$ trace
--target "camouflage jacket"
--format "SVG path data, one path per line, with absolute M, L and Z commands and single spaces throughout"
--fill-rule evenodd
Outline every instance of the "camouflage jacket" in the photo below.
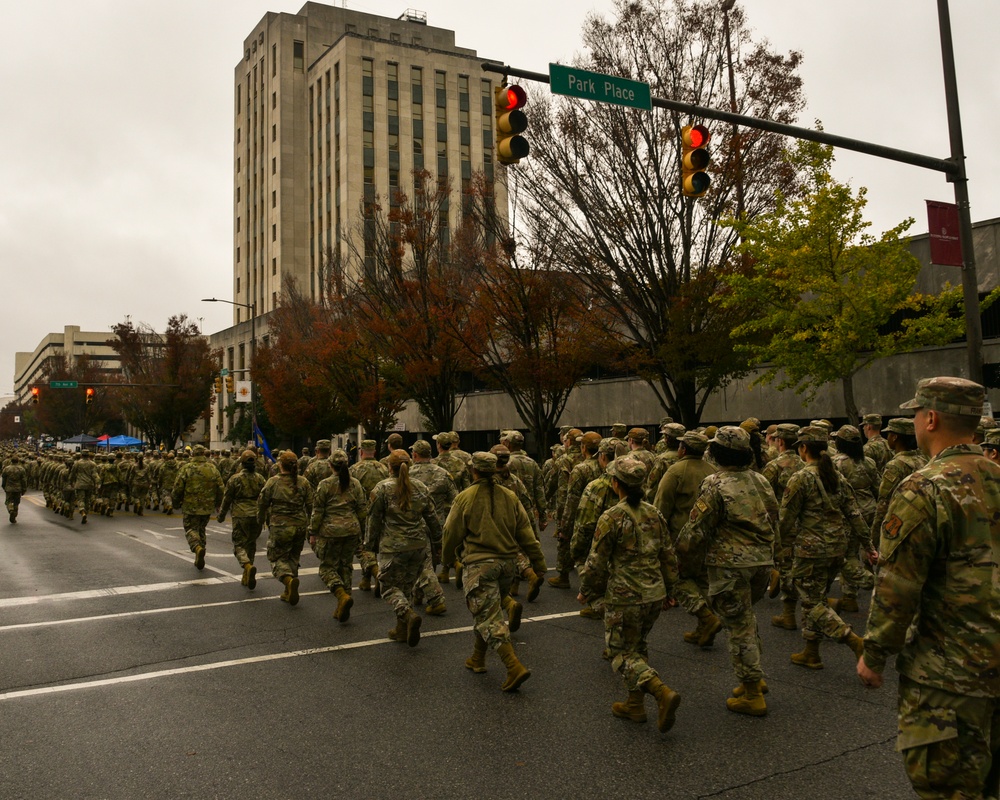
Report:
M 536 461 L 523 451 L 513 451 L 507 464 L 510 472 L 516 475 L 525 485 L 531 504 L 527 509 L 530 514 L 533 508 L 542 514 L 545 510 L 547 505 L 542 471 Z
M 641 461 L 647 469 L 647 475 L 652 469 L 655 458 L 655 453 L 641 447 L 630 451 L 628 455 Z
M 701 457 L 686 456 L 670 466 L 658 485 L 653 504 L 666 520 L 672 544 L 676 544 L 677 538 L 690 516 L 690 512 L 699 496 L 703 480 L 715 472 L 715 468 Z
M 366 497 L 370 503 L 371 494 L 377 484 L 389 476 L 389 470 L 377 460 L 372 459 L 358 461 L 349 468 L 350 474 L 360 482 Z
M 450 474 L 442 467 L 430 462 L 413 463 L 410 469 L 410 476 L 424 484 L 430 493 L 439 522 L 443 525 L 449 511 L 458 491 Z
M 305 470 L 300 472 L 310 483 L 314 489 L 318 488 L 319 483 L 334 474 L 334 470 L 328 458 L 313 457 L 309 462 Z
M 648 472 L 645 484 L 645 497 L 648 502 L 655 504 L 654 501 L 661 480 L 671 466 L 678 461 L 679 457 L 677 450 L 668 450 L 664 449 L 656 455 Z
M 554 469 L 556 483 L 555 488 L 555 504 L 557 524 L 557 529 L 562 531 L 563 511 L 565 505 L 570 476 L 573 469 L 583 458 L 579 445 L 571 445 L 558 459 L 555 464 Z M 569 536 L 569 531 L 565 531 L 566 535 Z
M 910 450 L 898 454 L 889 461 L 882 473 L 882 478 L 879 485 L 878 498 L 873 519 L 871 525 L 871 538 L 877 542 L 887 511 L 893 493 L 902 480 L 915 471 L 926 465 L 926 457 L 918 450 Z
M 833 459 L 835 464 L 854 489 L 856 501 L 867 526 L 871 526 L 876 506 L 876 494 L 878 490 L 880 479 L 875 463 L 871 458 L 866 457 L 861 461 L 855 461 L 845 454 L 839 453 Z
M 174 483 L 172 491 L 173 507 L 182 509 L 184 514 L 204 515 L 213 513 L 221 504 L 224 492 L 224 488 L 218 469 L 203 456 L 195 456 L 180 470 Z
M 559 528 L 567 537 L 571 537 L 576 523 L 577 512 L 583 492 L 590 482 L 600 476 L 602 470 L 596 456 L 582 460 L 573 467 L 568 481 L 565 501 L 560 519 Z
M 100 466 L 100 485 L 102 489 L 111 489 L 119 486 L 118 472 L 114 464 L 106 463 Z M 172 482 L 169 487 L 172 488 Z
M 467 564 L 485 560 L 502 558 L 513 559 L 520 550 L 526 554 L 534 570 L 541 575 L 547 568 L 543 552 L 526 511 L 513 492 L 503 486 L 491 485 L 489 479 L 481 479 L 456 497 L 444 528 L 442 562 L 447 564 L 455 562 L 456 552 L 462 550 L 462 561 Z
M 608 604 L 635 605 L 661 601 L 672 591 L 677 578 L 677 560 L 669 539 L 666 522 L 652 505 L 642 501 L 636 509 L 622 501 L 605 512 L 598 521 L 591 550 L 580 572 L 580 593 L 590 601 L 603 597 Z
M 866 548 L 870 549 L 871 543 L 866 526 L 856 503 L 853 490 L 848 482 L 842 479 L 836 492 L 829 493 L 820 480 L 817 464 L 808 464 L 791 477 L 781 502 L 778 540 L 776 550 L 784 560 L 790 551 L 796 558 L 833 558 L 843 556 L 847 549 L 848 539 L 847 526 Z
M 294 485 L 290 474 L 278 474 L 268 479 L 259 495 L 257 515 L 258 521 L 262 526 L 267 520 L 270 528 L 282 526 L 306 527 L 313 509 L 314 491 L 311 484 L 302 476 L 296 476 Z
M 700 566 L 700 553 L 704 551 L 704 563 L 709 566 L 742 568 L 772 564 L 775 529 L 778 518 L 778 504 L 769 483 L 758 473 L 748 467 L 724 467 L 718 472 L 705 477 L 701 484 L 701 491 L 691 510 L 689 519 L 678 536 L 677 548 L 682 560 L 691 557 L 697 558 Z
M 433 463 L 445 469 L 451 476 L 455 484 L 456 488 L 460 491 L 468 487 L 471 482 L 471 475 L 465 462 L 459 455 L 449 450 L 443 452 L 434 459 Z
M 341 492 L 338 475 L 333 475 L 320 482 L 315 494 L 313 509 L 310 521 L 310 535 L 325 538 L 340 538 L 354 536 L 361 537 L 368 510 L 368 503 L 363 489 L 358 479 L 350 478 L 348 489 Z
M 71 468 L 70 480 L 72 481 L 74 489 L 94 491 L 100 484 L 100 470 L 97 464 L 91 459 L 82 459 L 79 461 L 75 462 Z
M 223 518 L 231 509 L 233 518 L 257 517 L 258 509 L 258 499 L 266 481 L 260 474 L 241 469 L 238 473 L 234 474 L 226 484 L 222 503 L 219 514 Z
M 145 463 L 140 467 L 137 463 L 132 473 L 131 485 L 134 490 L 143 490 L 148 491 L 151 485 L 152 477 L 150 469 Z
M 166 459 L 158 475 L 159 485 L 160 489 L 169 491 L 172 487 L 177 475 L 179 471 L 179 465 L 176 459 Z
M 879 571 L 865 636 L 864 659 L 872 671 L 881 672 L 889 655 L 897 653 L 896 670 L 914 681 L 961 695 L 1000 698 L 1000 607 L 998 603 L 997 544 L 1000 539 L 1000 466 L 982 457 L 978 445 L 962 444 L 943 449 L 928 465 L 905 478 L 892 498 L 883 527 Z
M 791 476 L 806 466 L 795 450 L 786 450 L 779 454 L 765 466 L 762 474 L 767 479 L 778 502 L 781 502 Z
M 223 482 L 228 485 L 229 479 L 238 471 L 242 471 L 239 461 L 228 456 L 225 456 L 219 459 L 217 466 L 220 472 Z
M 571 539 L 570 552 L 572 560 L 577 564 L 585 563 L 591 548 L 598 521 L 604 512 L 618 504 L 619 498 L 612 488 L 611 479 L 605 472 L 588 483 L 581 498 Z
M 871 458 L 874 462 L 878 471 L 880 474 L 884 471 L 885 467 L 892 458 L 893 454 L 889 447 L 887 441 L 880 436 L 877 436 L 870 439 L 865 443 L 863 449 L 865 456 Z
M 27 491 L 27 476 L 23 467 L 19 464 L 11 464 L 3 468 L 2 475 L 2 488 L 8 492 L 23 492 Z
M 503 486 L 513 492 L 530 518 L 530 513 L 532 509 L 531 501 L 526 487 L 519 477 L 508 470 L 500 471 L 499 469 L 496 474 L 495 481 L 497 484 Z
M 372 492 L 367 522 L 366 549 L 375 552 L 386 553 L 416 550 L 425 547 L 430 543 L 433 548 L 441 543 L 441 526 L 435 513 L 433 501 L 427 488 L 422 482 L 411 478 L 410 508 L 405 510 L 400 508 L 396 499 L 396 478 L 389 478 L 379 483 Z

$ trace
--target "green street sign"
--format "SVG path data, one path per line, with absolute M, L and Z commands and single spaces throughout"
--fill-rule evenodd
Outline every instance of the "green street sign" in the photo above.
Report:
M 652 110 L 650 84 L 551 63 L 549 67 L 550 85 L 552 93 L 647 110 Z
M 229 374 L 229 370 L 225 368 L 220 369 L 220 375 L 221 377 L 225 377 Z
M 50 381 L 48 386 L 52 389 L 74 389 L 79 387 L 78 381 Z

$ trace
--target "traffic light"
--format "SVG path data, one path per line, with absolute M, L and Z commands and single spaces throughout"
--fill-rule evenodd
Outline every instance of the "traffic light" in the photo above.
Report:
M 682 195 L 690 197 L 699 197 L 705 194 L 710 186 L 711 180 L 706 170 L 712 158 L 707 147 L 712 135 L 704 125 L 688 125 L 683 127 L 681 132 L 682 144 Z
M 521 134 L 527 127 L 528 121 L 524 112 L 520 110 L 527 102 L 526 91 L 519 85 L 504 85 L 495 87 L 496 143 L 497 160 L 503 164 L 518 164 L 520 159 L 528 156 L 530 148 L 527 140 Z
M 40 395 L 40 388 L 36 386 L 31 388 L 31 400 L 32 404 L 38 404 Z
M 223 390 L 223 382 L 221 376 L 217 376 L 214 381 L 214 391 L 216 395 L 221 395 Z
M 231 394 L 235 393 L 234 378 L 231 374 L 225 376 L 225 380 L 226 388 L 227 393 Z
M 85 400 L 88 405 L 92 403 L 94 399 L 95 395 L 95 390 L 91 387 L 87 387 L 85 391 Z

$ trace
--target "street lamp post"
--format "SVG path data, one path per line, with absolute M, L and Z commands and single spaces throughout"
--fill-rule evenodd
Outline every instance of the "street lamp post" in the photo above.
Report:
M 217 298 L 204 298 L 201 302 L 221 302 L 244 308 L 249 309 L 250 313 L 251 331 L 250 354 L 250 363 L 252 366 L 255 356 L 256 339 L 255 332 L 255 320 L 256 316 L 254 303 L 244 303 Z M 255 381 L 251 378 L 251 393 L 250 400 L 252 429 L 251 434 L 251 438 L 256 437 L 257 425 Z

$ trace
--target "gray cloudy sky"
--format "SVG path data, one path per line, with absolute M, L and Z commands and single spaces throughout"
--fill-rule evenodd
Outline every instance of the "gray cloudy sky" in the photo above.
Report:
M 0 319 L 0 394 L 12 391 L 15 351 L 32 351 L 45 334 L 76 324 L 85 330 L 105 330 L 127 316 L 162 329 L 171 314 L 186 313 L 210 332 L 231 325 L 231 306 L 198 302 L 203 296 L 231 297 L 232 73 L 242 54 L 242 39 L 267 11 L 296 13 L 305 1 L 244 0 L 49 0 L 43 3 L 3 3 L 5 40 L 0 52 L 0 110 L 0 259 L 4 307 Z M 820 118 L 829 132 L 941 157 L 949 156 L 935 0 L 741 0 L 751 25 L 780 51 L 801 50 L 805 57 L 802 73 L 809 104 L 800 124 Z M 463 0 L 347 0 L 347 7 L 396 17 L 409 6 L 427 12 L 429 25 L 455 29 L 457 44 L 515 66 L 545 72 L 550 61 L 569 60 L 579 50 L 581 24 L 589 11 L 610 12 L 612 0 L 544 0 L 506 5 L 525 19 L 502 25 L 493 14 L 496 4 Z M 1000 1 L 951 0 L 973 220 L 1000 217 L 1000 81 L 995 38 L 1000 29 Z M 937 173 L 841 151 L 837 161 L 837 177 L 869 188 L 869 216 L 876 234 L 909 216 L 917 218 L 913 232 L 926 232 L 925 199 L 953 200 L 952 187 Z

